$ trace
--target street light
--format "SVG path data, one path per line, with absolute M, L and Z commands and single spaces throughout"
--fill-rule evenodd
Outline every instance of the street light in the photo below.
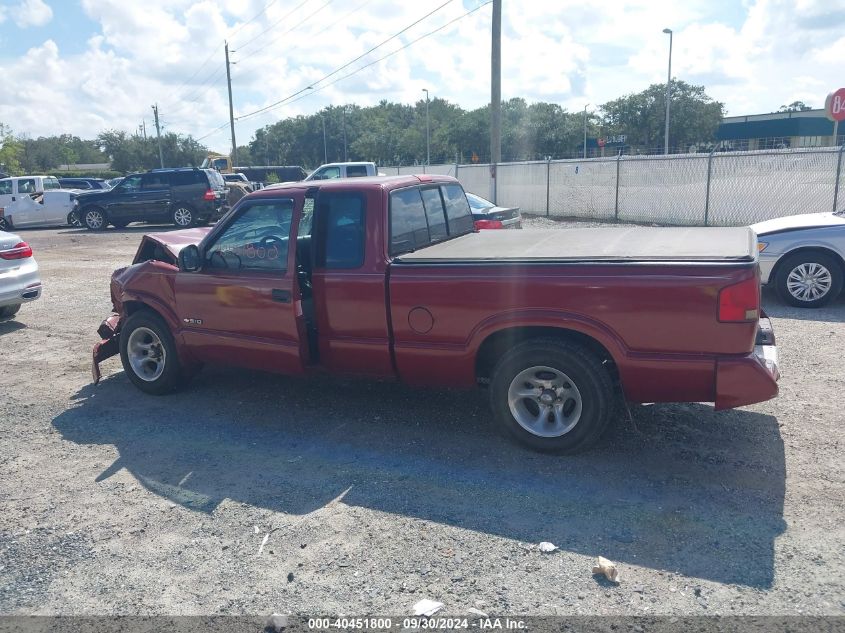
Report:
M 664 28 L 663 33 L 669 35 L 669 48 L 668 71 L 666 89 L 666 107 L 665 124 L 664 147 L 664 154 L 669 154 L 669 133 L 670 111 L 671 79 L 671 64 L 672 54 L 673 32 L 670 28 Z
M 429 89 L 422 89 L 426 94 L 426 136 L 427 158 L 426 164 L 430 166 L 430 135 L 429 112 Z
M 587 155 L 587 108 L 590 104 L 585 104 L 584 108 L 583 125 L 583 158 L 586 159 Z

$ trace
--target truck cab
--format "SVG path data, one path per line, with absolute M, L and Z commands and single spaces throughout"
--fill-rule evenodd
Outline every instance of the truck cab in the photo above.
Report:
M 344 162 L 342 163 L 331 163 L 320 166 L 305 179 L 307 181 L 313 181 L 360 177 L 375 176 L 380 175 L 375 164 L 371 162 Z
M 7 177 L 0 180 L 0 207 L 5 207 L 12 203 L 17 201 L 23 196 L 42 193 L 45 191 L 62 189 L 58 179 L 53 176 L 37 175 L 35 176 Z

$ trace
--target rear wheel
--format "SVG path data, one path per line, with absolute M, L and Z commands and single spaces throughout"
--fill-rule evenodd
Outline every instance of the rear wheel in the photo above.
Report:
M 180 228 L 187 228 L 193 226 L 196 221 L 196 214 L 193 208 L 188 205 L 180 203 L 173 208 L 172 217 L 173 223 Z
M 5 306 L 0 309 L 0 319 L 7 319 L 13 317 L 20 310 L 21 304 L 15 304 L 17 305 Z
M 82 225 L 77 211 L 73 211 L 68 214 L 67 219 L 67 224 L 74 227 L 81 227 Z
M 144 392 L 155 395 L 161 395 L 175 391 L 182 384 L 183 376 L 174 340 L 165 322 L 156 314 L 146 309 L 132 315 L 121 330 L 120 339 L 120 353 L 124 370 L 134 385 Z
M 807 308 L 817 308 L 827 304 L 838 296 L 843 287 L 843 272 L 840 263 L 833 257 L 825 253 L 808 251 L 787 257 L 778 267 L 776 287 L 781 298 L 790 305 Z
M 96 231 L 100 231 L 106 228 L 107 224 L 106 216 L 102 209 L 95 207 L 91 207 L 82 211 L 82 221 L 88 230 Z
M 597 355 L 582 345 L 554 339 L 535 339 L 521 343 L 504 354 L 495 368 L 490 386 L 491 404 L 495 418 L 502 429 L 526 446 L 538 451 L 558 453 L 573 453 L 585 450 L 597 441 L 609 423 L 614 409 L 615 394 L 611 378 Z
M 4 216 L 0 216 L 0 231 L 4 231 L 8 230 L 12 228 L 11 224 L 11 220 L 7 218 Z

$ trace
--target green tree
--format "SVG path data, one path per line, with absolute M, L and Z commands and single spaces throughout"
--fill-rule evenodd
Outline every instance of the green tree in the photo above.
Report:
M 807 111 L 812 109 L 812 107 L 807 105 L 802 101 L 795 101 L 787 105 L 783 105 L 779 108 L 778 112 L 794 112 Z
M 665 114 L 665 84 L 654 84 L 642 92 L 625 96 L 601 105 L 606 133 L 616 135 L 627 135 L 627 144 L 647 150 L 653 150 L 662 146 L 664 138 Z M 724 104 L 715 101 L 707 95 L 703 86 L 696 86 L 673 78 L 671 86 L 670 127 L 669 133 L 670 146 L 684 150 L 693 144 L 713 140 L 715 132 L 724 115 Z
M 20 156 L 22 152 L 22 146 L 20 142 L 14 135 L 11 129 L 2 123 L 0 123 L 0 169 L 8 173 L 17 173 L 20 169 Z

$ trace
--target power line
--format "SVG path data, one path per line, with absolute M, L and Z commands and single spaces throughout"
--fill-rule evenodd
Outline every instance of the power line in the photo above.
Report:
M 409 42 L 403 46 L 365 65 L 322 86 L 313 89 L 309 92 L 295 99 L 292 98 L 310 89 L 306 88 L 291 95 L 282 101 L 262 109 L 237 117 L 237 120 L 245 119 L 259 113 L 284 104 L 288 105 L 329 87 L 362 71 L 406 49 L 416 43 L 444 29 L 458 21 L 468 16 L 482 8 L 492 3 L 492 0 L 488 1 L 453 19 L 439 27 Z M 320 83 L 321 80 L 314 83 Z
M 455 0 L 448 0 L 414 22 L 357 57 L 343 65 L 311 84 L 312 87 L 320 83 L 363 58 L 390 41 L 396 38 L 454 1 Z M 239 120 L 253 116 L 283 103 L 295 95 L 292 95 L 281 100 L 247 114 L 237 117 Z
M 229 120 L 221 125 L 218 126 L 209 132 L 195 139 L 198 142 L 207 138 L 229 125 Z
M 270 0 L 270 2 L 267 2 L 262 10 L 260 11 L 249 20 L 240 25 L 236 30 L 228 35 L 228 38 L 231 39 L 246 26 L 265 13 L 269 8 L 269 7 L 277 2 L 277 0 Z
M 266 33 L 295 12 L 311 0 L 303 0 L 303 1 L 283 16 L 271 24 L 255 36 L 243 43 L 232 49 L 232 52 L 241 52 L 241 49 L 247 46 Z

